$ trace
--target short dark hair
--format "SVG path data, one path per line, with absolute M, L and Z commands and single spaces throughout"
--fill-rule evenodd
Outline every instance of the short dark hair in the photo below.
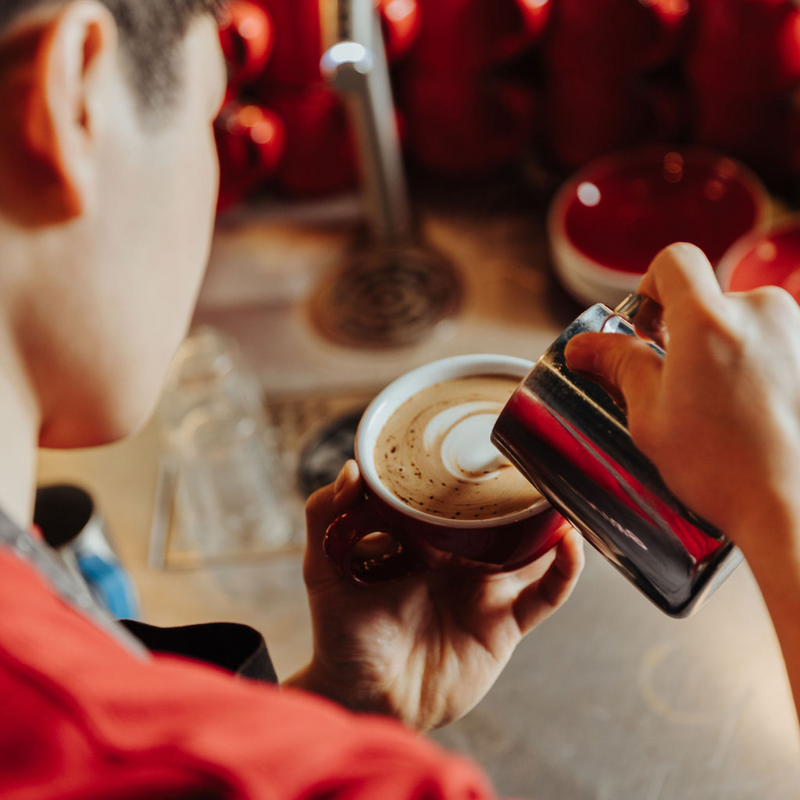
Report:
M 204 13 L 218 15 L 226 0 L 99 0 L 112 12 L 120 32 L 120 40 L 130 71 L 130 77 L 142 110 L 152 117 L 168 107 L 180 82 L 176 52 L 176 47 L 183 38 L 193 18 Z M 0 35 L 19 17 L 40 7 L 64 5 L 69 0 L 0 0 Z

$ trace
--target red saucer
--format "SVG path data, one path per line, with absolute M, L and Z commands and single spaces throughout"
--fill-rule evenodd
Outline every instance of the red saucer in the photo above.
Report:
M 735 292 L 745 291 L 764 285 L 777 285 L 787 290 L 800 303 L 800 214 L 788 218 L 770 228 L 761 228 L 743 237 L 733 245 L 720 261 L 717 274 L 723 290 Z
M 688 241 L 699 245 L 715 264 L 734 241 L 763 221 L 768 205 L 768 196 L 762 184 L 750 170 L 728 157 L 705 149 L 653 146 L 608 156 L 590 162 L 563 185 L 551 205 L 548 226 L 555 270 L 567 289 L 584 303 L 604 302 L 612 306 L 634 289 L 656 253 L 674 241 Z

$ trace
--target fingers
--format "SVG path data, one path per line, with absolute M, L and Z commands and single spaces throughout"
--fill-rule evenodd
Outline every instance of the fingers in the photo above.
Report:
M 660 344 L 666 343 L 668 331 L 680 328 L 681 321 L 693 316 L 691 309 L 700 306 L 709 311 L 717 311 L 724 296 L 709 261 L 700 249 L 688 243 L 675 243 L 659 252 L 639 285 L 638 293 L 646 298 L 636 313 L 633 323 Z M 599 376 L 609 385 L 622 393 L 629 413 L 633 418 L 655 401 L 663 363 L 645 344 L 630 337 L 590 333 L 574 337 L 566 347 L 567 364 L 570 369 Z
M 334 485 L 334 514 L 339 515 L 352 506 L 360 498 L 362 490 L 362 481 L 359 467 L 355 460 L 349 459 L 343 466 Z
M 554 560 L 542 578 L 522 591 L 514 604 L 514 615 L 521 634 L 526 635 L 531 629 L 561 606 L 571 594 L 583 569 L 585 561 L 582 536 L 574 528 L 570 529 L 557 546 Z
M 700 249 L 688 243 L 674 243 L 658 253 L 640 282 L 636 296 L 640 303 L 631 319 L 638 331 L 649 337 L 666 351 L 669 339 L 669 321 L 680 322 L 679 316 L 684 316 L 690 308 L 699 306 L 708 311 L 718 311 L 723 295 L 709 261 Z
M 338 576 L 338 572 L 325 555 L 322 542 L 328 527 L 339 515 L 353 506 L 362 496 L 362 484 L 360 472 L 357 463 L 353 460 L 347 460 L 335 482 L 319 489 L 310 496 L 306 504 L 307 545 L 306 556 L 306 575 L 318 575 L 320 570 Z
M 604 381 L 620 391 L 624 397 L 629 415 L 635 418 L 654 404 L 659 390 L 663 362 L 648 344 L 632 336 L 597 333 L 584 333 L 576 336 L 568 342 L 565 352 L 568 369 L 602 377 Z
M 638 334 L 643 334 L 651 339 L 665 351 L 668 343 L 668 334 L 663 315 L 663 307 L 654 300 L 644 294 L 636 294 L 637 306 L 634 313 L 623 314 L 633 322 Z M 608 322 L 609 317 L 604 323 Z
M 661 250 L 655 257 L 639 285 L 637 292 L 649 297 L 664 308 L 668 312 L 689 303 L 698 301 L 710 307 L 716 305 L 723 296 L 722 292 L 710 262 L 699 248 L 689 243 L 675 243 Z
M 306 503 L 306 517 L 309 541 L 313 539 L 321 541 L 326 529 L 335 518 L 353 505 L 359 499 L 362 487 L 360 473 L 357 463 L 351 459 L 344 464 L 335 482 L 319 489 L 310 496 Z

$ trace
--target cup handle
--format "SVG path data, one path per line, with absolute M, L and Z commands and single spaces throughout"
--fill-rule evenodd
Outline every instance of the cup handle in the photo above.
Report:
M 358 585 L 373 585 L 397 581 L 423 572 L 427 567 L 405 541 L 385 515 L 373 506 L 365 497 L 360 503 L 339 516 L 328 526 L 323 541 L 323 547 L 327 556 L 345 577 Z M 385 533 L 395 542 L 396 548 L 393 552 L 382 552 L 374 557 L 356 553 L 356 547 L 364 539 L 374 533 Z

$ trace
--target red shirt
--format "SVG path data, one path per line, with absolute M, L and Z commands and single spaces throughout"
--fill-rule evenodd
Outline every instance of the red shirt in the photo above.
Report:
M 351 714 L 331 703 L 306 693 L 233 678 L 224 671 L 174 656 L 155 655 L 143 662 L 56 596 L 35 570 L 10 552 L 0 548 L 0 795 L 4 800 L 168 798 L 224 798 L 272 800 L 477 800 L 495 797 L 484 775 L 470 762 L 449 754 L 390 719 Z

